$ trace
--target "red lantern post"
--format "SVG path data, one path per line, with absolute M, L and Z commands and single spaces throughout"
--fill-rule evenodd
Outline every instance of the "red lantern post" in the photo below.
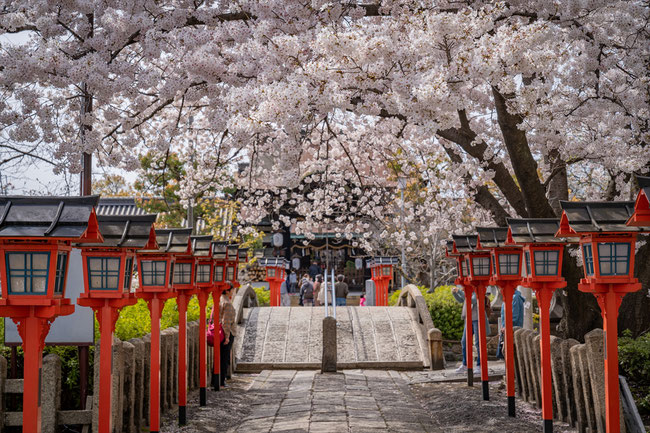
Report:
M 214 391 L 219 391 L 220 387 L 220 343 L 217 339 L 218 335 L 218 326 L 220 318 L 220 300 L 221 292 L 227 284 L 226 276 L 228 268 L 228 258 L 230 251 L 228 244 L 225 242 L 213 242 L 213 252 L 214 268 L 212 294 L 213 300 L 213 310 L 212 315 L 215 325 L 215 335 L 213 347 L 213 371 L 211 380 Z
M 393 276 L 393 266 L 399 263 L 398 258 L 396 257 L 375 257 L 369 262 L 372 272 L 372 278 L 375 283 L 376 290 L 375 297 L 375 306 L 388 306 L 388 288 Z
M 200 393 L 199 398 L 199 405 L 204 407 L 207 403 L 207 359 L 206 324 L 206 309 L 208 297 L 213 290 L 214 283 L 212 282 L 212 278 L 214 263 L 212 256 L 212 244 L 210 236 L 193 236 L 193 249 L 196 260 L 196 270 L 195 275 L 196 285 L 198 289 L 197 296 L 199 304 L 199 389 Z
M 456 249 L 454 240 L 449 240 L 446 245 L 446 257 L 451 258 L 455 258 L 457 262 L 457 277 L 454 283 L 458 286 L 462 286 L 465 294 L 465 301 L 466 315 L 465 320 L 466 348 L 465 352 L 467 363 L 467 386 L 473 386 L 473 343 L 472 306 L 471 299 L 473 295 L 473 288 L 469 281 L 470 274 L 468 265 L 469 261 L 465 259 L 461 253 Z
M 563 212 L 557 236 L 579 239 L 581 253 L 583 258 L 585 278 L 581 279 L 578 287 L 580 291 L 591 293 L 595 296 L 601 309 L 605 339 L 605 357 L 604 361 L 605 379 L 606 431 L 610 433 L 618 433 L 620 429 L 620 413 L 618 363 L 618 342 L 617 322 L 618 310 L 624 296 L 628 293 L 640 290 L 642 286 L 634 276 L 634 256 L 637 233 L 645 229 L 638 226 L 626 226 L 627 221 L 635 221 L 633 213 L 633 202 L 561 202 Z
M 137 252 L 139 282 L 139 286 L 136 292 L 136 296 L 147 301 L 151 315 L 150 396 L 150 433 L 158 433 L 160 425 L 160 319 L 166 300 L 176 295 L 172 285 L 173 270 L 175 258 L 175 254 L 187 252 L 187 240 L 191 233 L 191 229 L 161 229 L 156 231 L 156 237 L 159 248 L 151 250 L 142 250 Z
M 280 287 L 286 276 L 286 266 L 290 263 L 285 258 L 275 257 L 265 257 L 259 259 L 260 265 L 266 267 L 266 280 L 269 284 L 270 296 L 270 306 L 280 306 L 281 302 Z
M 566 282 L 561 274 L 564 246 L 565 242 L 556 238 L 555 234 L 559 227 L 559 219 L 507 219 L 509 227 L 507 245 L 519 244 L 523 246 L 524 261 L 525 265 L 521 286 L 529 287 L 535 291 L 540 313 L 540 345 L 541 367 L 541 389 L 543 428 L 544 433 L 549 433 L 553 431 L 552 383 L 552 374 L 550 352 L 550 307 L 551 299 L 555 290 L 566 286 Z
M 59 316 L 72 314 L 75 308 L 65 296 L 65 291 L 69 254 L 72 242 L 102 242 L 95 211 L 99 196 L 75 197 L 20 197 L 6 196 L 0 198 L 0 281 L 2 288 L 2 297 L 0 301 L 0 316 L 11 318 L 17 325 L 23 344 L 24 357 L 23 432 L 37 433 L 41 432 L 41 375 L 43 346 L 52 322 Z
M 104 243 L 86 243 L 77 245 L 82 249 L 84 284 L 84 292 L 77 300 L 78 305 L 92 308 L 96 314 L 100 329 L 100 367 L 98 432 L 109 433 L 113 430 L 111 424 L 112 416 L 111 408 L 112 396 L 112 348 L 113 336 L 120 309 L 125 306 L 135 304 L 137 300 L 131 290 L 131 283 L 136 250 L 144 248 L 153 249 L 157 248 L 155 233 L 153 227 L 157 215 L 126 216 L 118 215 L 99 215 L 99 230 L 104 239 Z
M 483 397 L 484 400 L 489 400 L 489 385 L 487 351 L 487 330 L 485 320 L 485 303 L 486 289 L 491 276 L 491 263 L 489 251 L 482 249 L 478 239 L 478 235 L 453 235 L 455 251 L 462 253 L 466 263 L 469 273 L 464 282 L 464 287 L 471 286 L 476 292 L 478 311 L 478 327 L 479 349 L 481 364 L 481 373 Z M 471 303 L 471 295 L 466 292 L 466 305 Z M 471 308 L 467 308 L 468 313 L 471 321 Z M 467 335 L 471 334 L 471 328 L 467 331 Z M 467 348 L 467 354 L 472 353 Z
M 483 248 L 489 249 L 491 253 L 493 270 L 490 284 L 498 286 L 501 291 L 504 304 L 505 322 L 503 326 L 505 330 L 505 344 L 506 376 L 508 407 L 508 415 L 514 418 L 515 414 L 514 342 L 512 301 L 516 288 L 520 285 L 522 261 L 522 248 L 518 246 L 506 246 L 508 227 L 503 228 L 477 228 L 479 236 L 479 241 Z
M 187 239 L 186 250 L 175 255 L 175 261 L 173 271 L 173 279 L 172 283 L 177 295 L 177 304 L 179 315 L 179 328 L 178 381 L 179 426 L 184 426 L 187 422 L 187 414 L 186 410 L 187 400 L 187 306 L 192 296 L 198 292 L 196 285 L 196 279 L 195 260 L 193 247 L 196 245 L 197 239 L 202 239 L 205 237 L 195 237 L 191 238 L 188 233 Z M 186 235 L 177 234 L 177 240 L 180 249 Z M 207 236 L 207 242 L 210 242 L 212 236 Z

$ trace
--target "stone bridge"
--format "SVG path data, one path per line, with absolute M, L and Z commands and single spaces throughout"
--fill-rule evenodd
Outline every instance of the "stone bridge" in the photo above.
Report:
M 363 368 L 412 370 L 432 367 L 433 352 L 433 368 L 443 368 L 441 339 L 440 332 L 434 328 L 423 298 L 415 286 L 407 286 L 402 294 L 400 306 L 384 307 L 336 307 L 338 369 L 352 369 Z M 325 315 L 325 307 L 257 307 L 252 288 L 247 287 L 240 289 L 234 302 L 238 313 L 238 337 L 235 341 L 235 363 L 237 372 L 257 372 L 267 369 L 320 369 L 322 353 L 322 322 Z

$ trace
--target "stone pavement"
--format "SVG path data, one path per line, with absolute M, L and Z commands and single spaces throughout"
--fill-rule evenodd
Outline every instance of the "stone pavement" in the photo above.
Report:
M 257 371 L 274 368 L 320 369 L 322 353 L 322 322 L 325 315 L 325 307 L 275 307 L 245 309 L 243 321 L 238 330 L 242 338 L 237 339 L 235 349 L 238 371 Z M 422 339 L 421 327 L 414 309 L 406 307 L 350 307 L 337 307 L 337 347 L 339 368 L 365 368 L 371 363 L 386 369 L 399 368 L 417 369 L 423 367 L 423 353 L 428 353 L 427 342 Z
M 395 371 L 361 370 L 345 370 L 339 373 L 323 374 L 317 371 L 265 370 L 257 378 L 249 390 L 251 401 L 250 414 L 237 426 L 228 431 L 235 433 L 270 432 L 368 432 L 442 432 L 412 394 L 404 377 Z

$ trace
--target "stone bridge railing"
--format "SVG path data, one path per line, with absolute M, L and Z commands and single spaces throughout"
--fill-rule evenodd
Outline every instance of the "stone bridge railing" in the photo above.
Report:
M 421 327 L 421 338 L 427 342 L 428 352 L 429 356 L 428 360 L 429 367 L 433 370 L 440 370 L 445 368 L 445 361 L 443 351 L 443 343 L 441 331 L 434 326 L 426 301 L 419 289 L 415 285 L 409 284 L 401 292 L 398 301 L 398 306 L 406 306 L 414 309 Z
M 235 324 L 241 324 L 244 317 L 244 308 L 258 307 L 257 296 L 251 284 L 247 283 L 237 289 L 237 291 L 232 301 L 236 314 Z M 243 335 L 239 335 L 238 337 L 241 341 L 236 341 L 231 351 L 230 376 L 236 370 L 236 360 L 237 359 L 236 352 L 240 351 L 242 346 L 242 341 Z

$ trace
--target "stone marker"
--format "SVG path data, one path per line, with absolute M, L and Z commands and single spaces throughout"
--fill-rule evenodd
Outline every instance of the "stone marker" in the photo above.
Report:
M 552 375 L 552 384 L 554 419 L 562 421 L 566 421 L 567 417 L 567 411 L 566 407 L 567 403 L 564 397 L 565 393 L 565 382 L 562 357 L 562 346 L 565 341 L 555 336 L 551 336 L 550 339 Z
M 578 344 L 570 347 L 569 351 L 572 374 L 573 389 L 574 397 L 575 411 L 574 415 L 578 430 L 581 433 L 585 433 L 588 424 L 585 406 L 585 402 L 583 397 L 584 393 L 582 383 L 583 383 L 582 378 L 579 352 L 584 345 Z
M 521 327 L 514 331 L 514 348 L 516 364 L 515 365 L 515 369 L 518 387 L 517 389 L 520 396 L 526 401 L 530 401 L 529 395 L 527 375 L 526 364 L 522 339 L 524 331 Z
M 541 373 L 541 335 L 533 333 L 533 338 L 531 342 L 531 351 L 532 357 L 534 361 L 533 375 L 536 382 L 535 390 L 536 392 L 536 398 L 537 406 L 541 409 L 541 386 L 542 382 Z
M 570 348 L 580 343 L 574 339 L 568 339 L 563 341 L 561 346 L 562 354 L 562 361 L 563 375 L 565 382 L 565 392 L 564 399 L 566 403 L 567 415 L 567 422 L 572 426 L 577 426 L 577 420 L 574 388 L 572 376 L 572 370 L 570 352 Z
M 134 372 L 134 395 L 133 418 L 133 429 L 128 431 L 128 433 L 133 433 L 140 432 L 143 426 L 142 421 L 144 417 L 143 415 L 144 389 L 146 385 L 144 381 L 144 370 L 145 346 L 143 340 L 139 338 L 135 338 L 128 341 L 134 346 L 134 362 L 133 366 Z
M 325 317 L 322 324 L 323 334 L 323 341 L 322 345 L 323 349 L 322 355 L 321 368 L 321 373 L 330 372 L 337 372 L 337 325 L 336 320 L 332 317 Z
M 123 415 L 122 428 L 124 432 L 129 432 L 134 431 L 134 413 L 135 403 L 134 399 L 135 395 L 135 346 L 128 342 L 122 342 L 123 351 L 124 379 L 123 383 L 124 389 L 121 400 L 123 401 Z
M 604 333 L 602 329 L 594 329 L 585 335 L 586 357 L 588 365 L 594 412 L 596 427 L 598 431 L 605 431 L 605 399 L 604 366 L 604 354 L 603 350 L 604 342 Z
M 57 412 L 60 408 L 61 369 L 61 361 L 57 354 L 48 354 L 43 360 L 42 368 L 41 397 L 41 413 L 42 433 L 55 433 L 57 430 Z
M 436 328 L 432 328 L 434 329 L 429 329 L 427 337 L 429 342 L 430 354 L 430 370 L 444 370 L 445 367 L 444 362 L 444 357 L 442 341 L 442 332 Z

